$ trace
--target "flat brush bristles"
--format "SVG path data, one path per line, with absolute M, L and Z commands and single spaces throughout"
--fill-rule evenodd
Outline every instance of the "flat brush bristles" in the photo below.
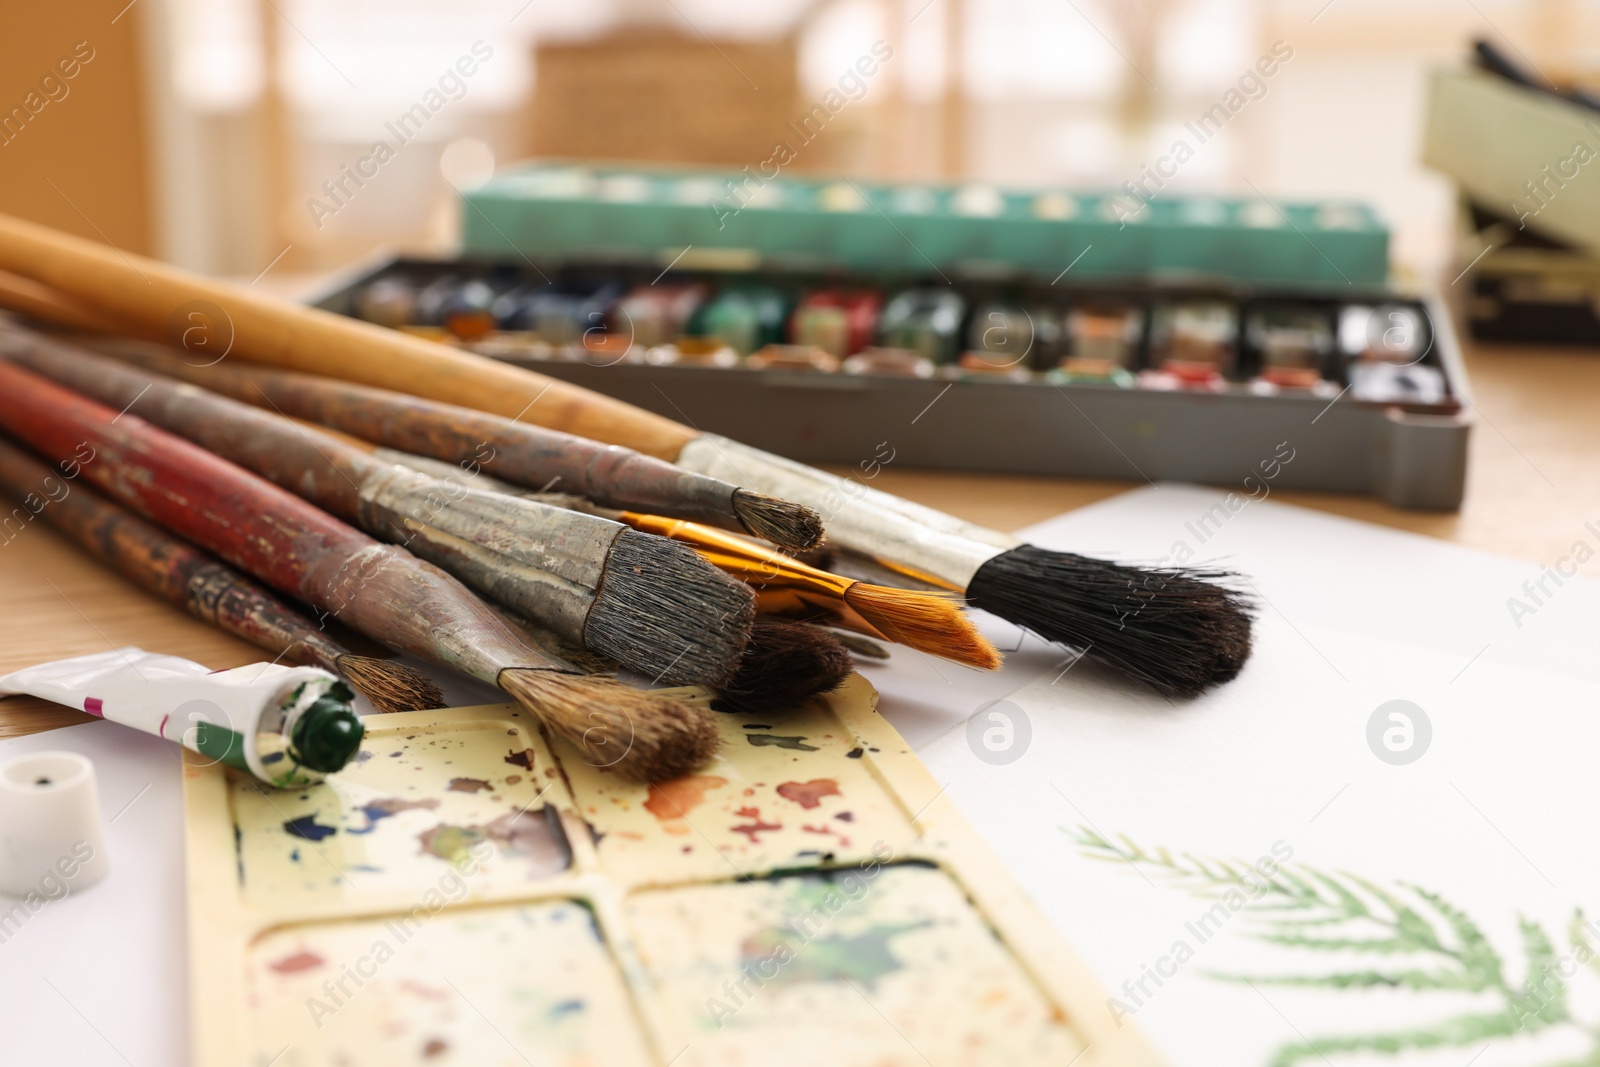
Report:
M 626 512 L 619 517 L 634 527 L 691 544 L 711 563 L 761 589 L 787 588 L 845 603 L 882 637 L 982 669 L 996 669 L 1002 661 L 999 654 L 962 613 L 952 594 L 906 590 L 870 585 L 812 567 L 797 559 L 700 524 Z
M 803 552 L 814 548 L 823 540 L 824 530 L 819 514 L 806 506 L 741 488 L 734 491 L 731 505 L 737 517 L 751 535 L 769 541 L 790 552 Z
M 537 716 L 554 733 L 573 745 L 590 764 L 639 781 L 652 782 L 679 777 L 698 769 L 716 753 L 720 740 L 713 714 L 701 708 L 643 690 L 636 690 L 614 681 L 533 669 L 509 668 L 499 674 L 498 685 Z
M 376 658 L 347 654 L 338 657 L 335 662 L 338 670 L 379 712 L 399 712 L 440 708 L 445 706 L 442 690 L 419 671 L 406 665 Z
M 760 617 L 755 622 L 739 671 L 722 693 L 728 701 L 742 710 L 765 711 L 789 708 L 837 688 L 854 669 L 852 657 L 840 640 L 830 633 L 805 623 Z
M 1024 545 L 991 558 L 975 573 L 968 590 L 970 604 L 1021 624 L 1046 639 L 1081 649 L 1088 658 L 1101 662 L 1170 696 L 1191 696 L 1236 676 L 1250 653 L 1252 619 L 1250 598 L 1225 584 L 1236 577 L 1225 571 L 1137 567 Z
M 607 654 L 654 680 L 693 681 L 720 688 L 736 674 L 755 614 L 754 597 L 748 587 L 725 576 L 690 548 L 668 539 L 624 528 L 614 542 L 593 604 L 584 627 L 585 643 L 593 650 Z
M 1003 661 L 1000 654 L 961 611 L 958 602 L 940 596 L 856 582 L 843 593 L 845 601 L 890 640 L 985 670 L 998 669 Z

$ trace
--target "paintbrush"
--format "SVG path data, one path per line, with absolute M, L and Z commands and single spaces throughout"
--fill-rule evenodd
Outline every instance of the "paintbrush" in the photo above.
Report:
M 12 218 L 0 216 L 0 266 L 46 284 L 146 333 L 165 330 L 175 307 L 206 301 L 232 325 L 234 355 L 263 364 L 308 371 L 517 418 L 633 449 L 714 477 L 735 477 L 740 485 L 811 506 L 822 514 L 834 542 L 918 579 L 966 593 L 967 601 L 1055 642 L 1067 645 L 1166 694 L 1191 695 L 1236 675 L 1251 651 L 1251 606 L 1228 572 L 1184 567 L 1143 567 L 1043 549 L 842 478 L 689 427 L 567 383 L 379 326 L 284 302 Z
M 757 588 L 760 608 L 768 613 L 811 615 L 821 611 L 839 625 L 983 669 L 996 669 L 1001 663 L 1000 655 L 962 613 L 953 594 L 874 585 L 828 572 L 734 534 L 686 521 L 601 508 L 588 500 L 568 494 L 530 492 L 487 475 L 472 476 L 441 461 L 351 441 L 353 447 L 366 447 L 376 456 L 464 486 L 469 480 L 476 488 L 614 519 L 641 531 L 691 544 L 707 561 Z
M 84 485 L 75 485 L 8 442 L 0 439 L 0 484 L 31 513 L 40 517 L 118 573 L 154 595 L 180 607 L 202 621 L 276 654 L 274 662 L 317 667 L 344 677 L 382 713 L 444 707 L 443 694 L 425 675 L 407 665 L 351 653 L 297 611 L 262 587 L 180 539 L 134 515 Z
M 813 567 L 804 561 L 718 529 L 681 520 L 606 509 L 570 494 L 532 493 L 481 474 L 472 481 L 478 488 L 615 519 L 640 531 L 691 544 L 706 561 L 758 588 L 761 609 L 770 613 L 811 615 L 820 609 L 839 625 L 983 669 L 997 669 L 1002 657 L 962 613 L 954 594 L 911 590 L 869 584 Z M 439 461 L 386 449 L 374 449 L 374 454 L 446 480 L 453 470 Z
M 48 458 L 72 456 L 84 477 L 136 511 L 224 559 L 272 587 L 304 601 L 379 642 L 499 686 L 593 763 L 642 780 L 677 778 L 699 766 L 715 751 L 719 738 L 710 712 L 651 693 L 634 690 L 609 680 L 576 676 L 571 667 L 533 649 L 451 576 L 398 548 L 377 542 L 278 487 L 142 420 L 84 398 L 7 360 L 0 360 L 0 426 Z
M 718 567 L 764 590 L 787 590 L 802 594 L 802 599 L 815 607 L 819 598 L 839 601 L 851 611 L 839 613 L 840 622 L 856 629 L 858 620 L 867 622 L 869 634 L 978 668 L 992 670 L 1001 666 L 1001 656 L 962 613 L 954 595 L 874 585 L 822 570 L 802 561 L 716 529 L 686 521 L 619 511 L 616 517 L 636 529 L 688 543 Z M 579 502 L 567 497 L 569 506 Z
M 326 426 L 383 446 L 481 470 L 523 487 L 577 494 L 605 507 L 683 518 L 747 533 L 796 552 L 815 547 L 824 536 L 821 521 L 814 510 L 687 471 L 637 452 L 475 410 L 323 377 L 228 362 L 205 365 L 185 360 L 166 347 L 134 341 L 85 338 L 85 346 L 238 400 Z
M 333 436 L 198 388 L 18 328 L 0 336 L 3 355 L 112 406 L 132 411 L 292 491 L 375 536 L 399 544 L 531 620 L 660 683 L 723 686 L 736 672 L 754 612 L 754 595 L 685 548 L 666 539 L 641 534 L 616 521 L 438 479 L 380 459 Z

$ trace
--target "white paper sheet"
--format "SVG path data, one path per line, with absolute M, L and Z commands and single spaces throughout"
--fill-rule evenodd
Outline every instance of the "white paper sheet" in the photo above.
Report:
M 1507 604 L 1542 568 L 1265 501 L 1199 525 L 1223 493 L 1167 486 L 1123 495 L 1027 531 L 1039 545 L 1146 561 L 1168 556 L 1180 541 L 1251 576 L 1264 601 L 1255 656 L 1238 681 L 1178 707 L 1129 687 L 1087 663 L 1077 663 L 993 618 L 982 625 L 1011 654 L 1005 671 L 988 676 L 897 649 L 893 663 L 863 668 L 883 694 L 882 708 L 1062 934 L 1175 1066 L 1267 1064 L 1277 1047 L 1307 1037 L 1410 1028 L 1496 1004 L 1493 994 L 1402 990 L 1331 991 L 1221 982 L 1209 970 L 1261 975 L 1408 966 L 1410 959 L 1348 954 L 1330 962 L 1251 939 L 1248 913 L 1232 913 L 1202 942 L 1190 929 L 1210 908 L 1156 872 L 1088 858 L 1068 833 L 1083 824 L 1154 847 L 1252 860 L 1277 845 L 1299 863 L 1431 887 L 1471 914 L 1504 955 L 1507 981 L 1522 980 L 1518 914 L 1537 920 L 1561 943 L 1574 906 L 1600 915 L 1600 867 L 1589 829 L 1600 791 L 1594 769 L 1600 746 L 1600 583 L 1568 579 L 1516 625 Z M 95 759 L 108 821 L 133 799 L 111 825 L 112 875 L 99 887 L 42 909 L 0 951 L 0 1063 L 158 1066 L 185 1062 L 187 1016 L 180 785 L 174 749 L 107 723 L 0 743 L 0 757 L 46 748 L 71 748 Z M 1408 1055 L 1404 1063 L 1483 1067 L 1553 1063 L 1593 1047 L 1569 1026 Z M 1394 698 L 1416 702 L 1434 725 L 1428 753 L 1406 767 L 1381 762 L 1367 745 L 1366 722 L 1376 706 Z M 963 726 L 978 706 L 1002 697 L 1024 710 L 1033 728 L 1028 752 L 1005 767 L 976 759 Z M 1573 1014 L 1600 1020 L 1600 976 L 1584 971 L 1565 987 Z M 1399 1062 L 1388 1055 L 1328 1053 L 1335 1066 Z M 1188 942 L 1193 957 L 1171 966 L 1176 942 Z M 1572 538 L 1600 549 L 1600 536 L 1578 528 Z M 1174 970 L 1157 988 L 1145 967 Z

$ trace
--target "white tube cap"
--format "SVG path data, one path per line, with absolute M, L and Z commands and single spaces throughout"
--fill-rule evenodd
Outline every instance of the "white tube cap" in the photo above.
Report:
M 46 751 L 26 754 L 0 766 L 0 893 L 22 899 L 32 894 L 56 900 L 70 892 L 88 888 L 105 876 L 108 866 L 93 763 L 81 754 L 64 751 Z

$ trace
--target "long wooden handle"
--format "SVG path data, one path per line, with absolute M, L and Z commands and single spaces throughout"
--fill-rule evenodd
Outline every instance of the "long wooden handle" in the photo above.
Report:
M 249 289 L 208 279 L 162 263 L 0 214 L 0 268 L 39 282 L 148 332 L 182 334 L 193 313 L 209 321 L 207 358 L 221 350 L 245 360 L 321 374 L 472 407 L 633 449 L 670 461 L 698 434 L 692 429 L 614 399 L 519 368 L 354 319 L 280 300 Z
M 0 270 L 0 307 L 25 314 L 39 321 L 93 333 L 112 334 L 129 332 L 114 320 L 103 315 L 91 307 L 44 284 L 11 272 Z

